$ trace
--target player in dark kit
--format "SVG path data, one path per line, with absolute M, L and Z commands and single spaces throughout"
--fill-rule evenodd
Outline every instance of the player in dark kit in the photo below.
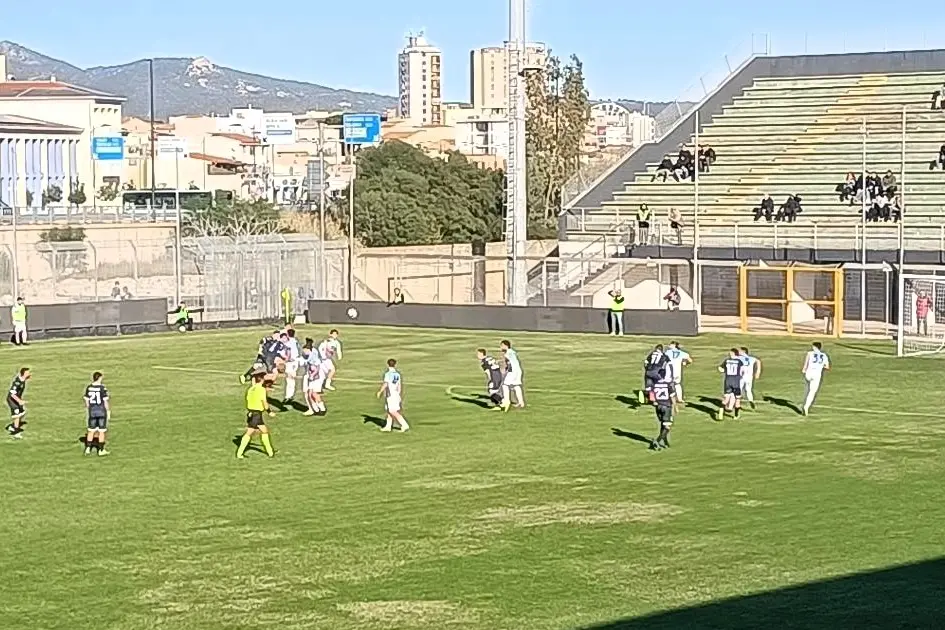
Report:
M 109 454 L 105 447 L 107 428 L 111 413 L 110 409 L 109 394 L 102 381 L 103 375 L 100 371 L 92 374 L 92 382 L 86 387 L 84 396 L 87 413 L 87 425 L 84 455 L 90 455 L 93 449 L 97 450 L 99 456 L 105 456 Z
M 479 348 L 477 351 L 477 357 L 480 362 L 480 365 L 487 378 L 487 391 L 490 401 L 494 404 L 493 411 L 501 411 L 503 398 L 502 387 L 503 377 L 499 363 L 492 357 L 488 355 L 485 349 Z
M 261 339 L 259 345 L 257 356 L 253 363 L 240 377 L 240 381 L 244 384 L 250 380 L 253 375 L 261 370 L 265 370 L 268 375 L 274 375 L 277 368 L 277 362 L 282 358 L 286 351 L 286 347 L 285 342 L 289 339 L 284 330 L 276 330 L 272 334 Z M 275 380 L 273 376 L 268 376 L 267 381 Z
M 673 423 L 673 419 L 676 412 L 676 404 L 675 385 L 672 379 L 663 379 L 654 384 L 651 391 L 656 413 L 656 417 L 660 428 L 658 437 L 651 444 L 650 449 L 655 451 L 670 447 L 668 439 Z
M 31 370 L 26 367 L 22 367 L 14 378 L 7 395 L 7 401 L 11 414 L 11 421 L 6 428 L 11 437 L 17 439 L 21 439 L 23 431 L 23 418 L 26 413 L 24 394 L 27 382 L 31 376 Z
M 648 402 L 653 402 L 652 393 L 653 386 L 660 380 L 665 377 L 668 368 L 669 360 L 664 351 L 662 344 L 657 344 L 644 361 L 644 388 L 638 392 L 638 402 L 641 404 Z
M 723 395 L 722 406 L 717 410 L 717 421 L 724 420 L 726 413 L 731 413 L 736 420 L 740 417 L 741 398 L 742 394 L 741 387 L 741 376 L 744 363 L 737 348 L 732 348 L 727 358 L 718 367 L 719 372 L 723 374 Z

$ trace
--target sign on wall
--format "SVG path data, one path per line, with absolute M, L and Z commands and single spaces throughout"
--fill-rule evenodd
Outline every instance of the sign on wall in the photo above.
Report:
M 187 157 L 188 148 L 187 139 L 179 137 L 163 137 L 156 140 L 155 148 L 156 157 L 160 159 L 178 159 Z
M 106 136 L 104 137 L 92 137 L 91 144 L 93 159 L 101 161 L 120 160 L 124 159 L 124 138 L 120 136 Z
M 261 133 L 264 138 L 266 143 L 276 145 L 291 144 L 296 142 L 296 123 L 294 115 L 290 113 L 264 113 L 262 117 L 262 126 Z

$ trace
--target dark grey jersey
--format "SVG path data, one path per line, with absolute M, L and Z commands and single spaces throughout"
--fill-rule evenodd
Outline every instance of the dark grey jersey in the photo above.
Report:
M 723 371 L 724 379 L 726 383 L 740 383 L 741 377 L 741 370 L 743 366 L 742 360 L 738 357 L 729 357 L 722 362 L 721 367 Z
M 85 392 L 85 398 L 87 402 L 89 415 L 93 417 L 105 417 L 107 413 L 106 405 L 109 398 L 107 390 L 103 384 L 92 383 L 87 386 Z
M 672 407 L 674 396 L 674 384 L 665 381 L 661 381 L 654 384 L 652 390 L 653 401 L 654 401 L 656 405 L 664 407 Z

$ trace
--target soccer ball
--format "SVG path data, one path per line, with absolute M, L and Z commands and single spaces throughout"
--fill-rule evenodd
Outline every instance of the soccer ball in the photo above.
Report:
M 347 316 L 351 319 L 356 319 L 358 316 L 358 312 L 356 308 L 352 307 L 351 307 L 347 309 Z
M 186 332 L 186 328 L 184 325 L 180 325 L 178 329 L 180 333 L 182 333 Z

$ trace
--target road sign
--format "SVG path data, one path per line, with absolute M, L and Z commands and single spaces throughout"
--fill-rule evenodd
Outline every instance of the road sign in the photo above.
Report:
M 124 157 L 124 138 L 120 136 L 107 136 L 103 137 L 93 137 L 91 142 L 93 159 L 102 161 L 115 160 L 122 160 Z
M 307 185 L 311 201 L 317 200 L 321 190 L 327 189 L 327 170 L 322 162 L 321 158 L 309 160 L 307 164 Z
M 380 115 L 374 114 L 345 114 L 343 117 L 343 134 L 345 143 L 354 145 L 373 144 L 380 142 L 381 138 L 381 124 Z
M 155 144 L 155 150 L 156 154 L 159 159 L 177 159 L 186 157 L 188 146 L 187 139 L 181 137 L 172 136 L 158 138 Z
M 296 123 L 294 115 L 290 113 L 266 113 L 262 115 L 262 133 L 268 144 L 275 145 L 291 144 L 296 142 Z

